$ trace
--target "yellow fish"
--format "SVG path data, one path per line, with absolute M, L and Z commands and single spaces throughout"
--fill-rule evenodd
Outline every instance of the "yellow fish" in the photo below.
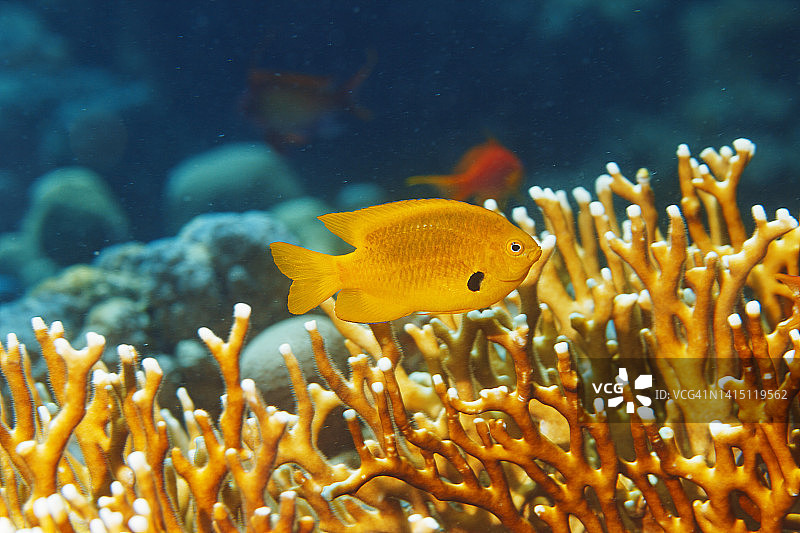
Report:
M 272 243 L 270 247 L 276 266 L 293 281 L 289 291 L 288 308 L 292 314 L 304 314 L 338 291 L 334 312 L 340 319 L 353 322 L 371 323 L 389 321 L 415 312 L 454 313 L 487 307 L 500 301 L 521 283 L 534 263 L 541 255 L 541 249 L 532 237 L 497 213 L 475 205 L 444 199 L 420 199 L 394 202 L 349 212 L 327 214 L 318 217 L 328 229 L 355 248 L 354 252 L 338 256 L 324 254 L 281 242 Z

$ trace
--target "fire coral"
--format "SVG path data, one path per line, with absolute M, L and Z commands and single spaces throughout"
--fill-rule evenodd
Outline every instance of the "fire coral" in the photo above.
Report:
M 313 320 L 307 323 L 319 371 L 328 387 L 305 383 L 289 345 L 281 347 L 296 393 L 295 414 L 265 405 L 253 381 L 240 377 L 238 359 L 250 318 L 250 307 L 238 303 L 227 341 L 202 327 L 198 332 L 219 365 L 226 388 L 221 416 L 215 421 L 182 390 L 183 424 L 159 407 L 155 398 L 163 374 L 154 359 L 141 359 L 133 346 L 119 346 L 120 368 L 112 372 L 99 362 L 105 339 L 89 334 L 85 350 L 73 349 L 59 323 L 32 322 L 49 371 L 49 389 L 31 382 L 27 349 L 11 335 L 0 351 L 0 366 L 10 394 L 0 415 L 0 532 L 17 530 L 119 532 L 347 531 L 686 532 L 797 531 L 800 526 L 796 396 L 800 387 L 800 333 L 795 329 L 800 313 L 790 289 L 776 280 L 779 273 L 797 275 L 800 238 L 797 221 L 783 208 L 771 221 L 760 206 L 751 207 L 754 230 L 748 231 L 736 205 L 735 188 L 755 146 L 740 138 L 729 148 L 703 150 L 696 161 L 683 144 L 677 150 L 681 203 L 666 208 L 666 228 L 661 228 L 646 170 L 630 181 L 613 162 L 596 182 L 597 201 L 582 187 L 573 191 L 576 214 L 562 191 L 531 189 L 531 196 L 544 215 L 546 230 L 539 233 L 524 207 L 513 210 L 513 222 L 541 240 L 543 256 L 515 294 L 490 310 L 430 318 L 423 326 L 406 326 L 425 362 L 425 370 L 404 368 L 403 353 L 389 324 L 363 326 L 336 320 L 332 299 L 323 306 L 345 337 L 352 355 L 346 370 L 333 367 Z M 316 445 L 321 431 L 342 410 L 354 447 L 349 455 L 327 458 Z M 650 399 L 625 375 L 656 377 L 673 396 Z M 622 392 L 619 398 L 592 398 L 597 382 Z M 627 202 L 626 220 L 617 220 L 614 198 Z

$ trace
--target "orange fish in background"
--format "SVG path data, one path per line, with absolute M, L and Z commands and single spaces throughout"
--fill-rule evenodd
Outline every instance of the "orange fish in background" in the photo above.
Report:
M 407 185 L 430 184 L 439 188 L 445 196 L 457 200 L 464 200 L 475 197 L 480 201 L 491 198 L 501 201 L 517 192 L 523 173 L 523 165 L 516 155 L 492 138 L 486 142 L 472 148 L 463 156 L 450 175 L 426 175 L 414 176 L 407 179 Z
M 378 58 L 374 51 L 368 51 L 366 63 L 346 83 L 339 85 L 330 77 L 256 69 L 250 70 L 247 89 L 242 102 L 243 113 L 263 129 L 266 141 L 279 148 L 288 145 L 306 145 L 316 136 L 329 136 L 337 131 L 336 118 L 340 114 L 348 111 L 364 121 L 372 117 L 369 111 L 357 105 L 354 99 L 355 92 L 370 74 Z

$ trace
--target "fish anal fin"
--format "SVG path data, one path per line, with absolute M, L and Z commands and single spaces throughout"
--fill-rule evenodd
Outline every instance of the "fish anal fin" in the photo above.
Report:
M 351 322 L 368 323 L 384 322 L 396 319 L 411 314 L 411 310 L 394 302 L 370 295 L 360 289 L 343 289 L 338 293 L 334 308 L 336 316 L 342 320 Z

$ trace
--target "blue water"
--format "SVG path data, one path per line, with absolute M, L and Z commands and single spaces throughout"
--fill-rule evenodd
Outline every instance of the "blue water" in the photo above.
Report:
M 795 1 L 566 2 L 562 0 L 485 2 L 428 1 L 378 2 L 112 2 L 55 0 L 1 4 L 0 13 L 0 153 L 4 206 L 0 214 L 0 231 L 15 230 L 26 208 L 31 183 L 48 170 L 77 163 L 91 167 L 103 177 L 131 220 L 131 237 L 146 241 L 175 231 L 164 227 L 163 186 L 170 170 L 187 157 L 229 141 L 261 141 L 262 133 L 239 109 L 249 70 L 258 67 L 287 72 L 328 75 L 342 83 L 364 63 L 367 50 L 375 49 L 379 62 L 358 92 L 358 102 L 374 114 L 366 123 L 346 113 L 307 145 L 284 152 L 309 192 L 323 198 L 332 196 L 349 182 L 379 183 L 393 199 L 421 194 L 402 185 L 408 175 L 448 171 L 464 151 L 492 135 L 520 156 L 526 167 L 526 184 L 566 188 L 588 186 L 612 159 L 631 177 L 640 165 L 651 168 L 665 202 L 674 201 L 674 149 L 684 141 L 695 151 L 746 136 L 760 147 L 742 192 L 772 206 L 785 205 L 795 211 L 799 196 L 784 187 L 800 174 L 795 153 L 800 137 L 798 87 L 800 76 L 800 9 Z

